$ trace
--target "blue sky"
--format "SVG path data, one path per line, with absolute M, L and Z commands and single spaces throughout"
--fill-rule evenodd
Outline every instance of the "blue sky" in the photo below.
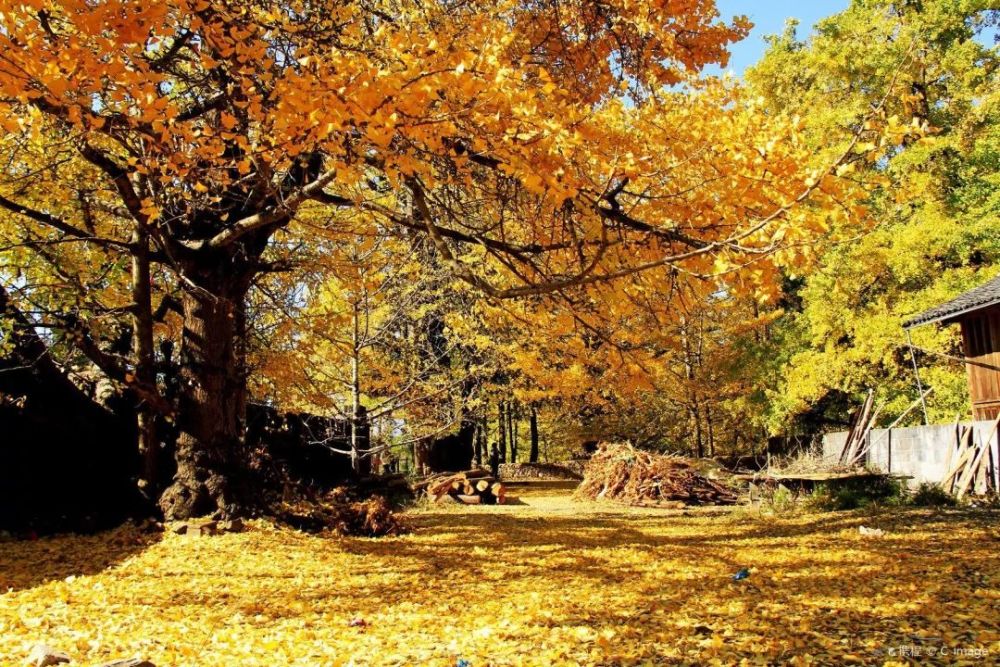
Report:
M 793 17 L 799 20 L 800 36 L 806 35 L 818 20 L 846 9 L 851 4 L 849 0 L 717 0 L 717 6 L 722 17 L 728 20 L 735 15 L 747 15 L 755 25 L 751 34 L 744 40 L 734 45 L 731 49 L 732 54 L 728 68 L 738 75 L 742 73 L 745 68 L 754 63 L 763 55 L 765 47 L 764 36 L 782 32 L 786 19 Z

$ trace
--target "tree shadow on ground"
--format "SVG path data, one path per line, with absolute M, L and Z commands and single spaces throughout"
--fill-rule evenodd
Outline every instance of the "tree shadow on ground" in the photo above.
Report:
M 510 513 L 429 513 L 415 517 L 415 532 L 440 534 L 432 543 L 402 540 L 393 546 L 394 557 L 413 561 L 413 567 L 432 573 L 446 572 L 456 580 L 489 576 L 489 560 L 491 553 L 504 560 L 515 559 L 522 564 L 523 575 L 528 576 L 543 563 L 547 573 L 563 572 L 613 585 L 631 574 L 609 570 L 600 553 L 605 550 L 633 549 L 655 559 L 659 554 L 686 555 L 717 570 L 722 581 L 741 568 L 756 565 L 739 561 L 733 554 L 751 541 L 759 548 L 781 551 L 784 542 L 806 539 L 809 550 L 800 553 L 792 567 L 797 571 L 821 570 L 825 566 L 824 551 L 847 547 L 867 554 L 873 560 L 892 553 L 916 556 L 910 567 L 919 568 L 922 558 L 929 555 L 906 541 L 907 530 L 919 516 L 921 524 L 941 524 L 946 532 L 948 525 L 969 522 L 970 512 L 929 512 L 925 510 L 896 510 L 879 516 L 854 512 L 829 513 L 801 519 L 767 523 L 749 519 L 744 526 L 728 522 L 714 531 L 712 518 L 700 522 L 701 531 L 664 535 L 654 529 L 667 523 L 682 524 L 687 517 L 644 515 L 624 524 L 620 516 L 526 516 Z M 364 557 L 380 555 L 384 546 L 372 541 L 347 541 L 338 546 L 345 552 Z M 853 535 L 862 524 L 885 526 L 888 534 L 880 539 L 857 542 Z M 826 576 L 815 571 L 810 575 L 816 583 Z M 989 516 L 976 516 L 977 520 L 989 521 Z M 477 548 L 487 550 L 476 557 Z
M 67 534 L 30 540 L 9 541 L 0 543 L 0 594 L 35 587 L 51 581 L 99 573 L 144 550 L 161 539 L 160 533 L 141 531 L 132 524 L 126 524 L 118 528 L 90 535 Z

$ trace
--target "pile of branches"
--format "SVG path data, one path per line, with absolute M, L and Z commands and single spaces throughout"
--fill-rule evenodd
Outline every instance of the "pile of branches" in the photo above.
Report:
M 274 513 L 279 520 L 300 530 L 316 533 L 330 531 L 340 535 L 351 536 L 378 537 L 396 535 L 406 531 L 404 526 L 383 495 L 375 495 L 363 498 L 347 487 L 339 487 L 311 497 L 297 497 L 284 500 Z
M 737 495 L 733 490 L 699 473 L 690 459 L 672 455 L 656 454 L 638 450 L 628 443 L 602 443 L 585 467 L 583 480 L 576 492 L 576 497 L 595 500 L 608 499 L 634 505 L 656 505 L 662 503 L 678 502 L 691 505 L 736 503 Z
M 328 481 L 304 478 L 299 468 L 278 457 L 273 456 L 266 446 L 262 445 L 251 450 L 248 468 L 249 484 L 256 494 L 256 504 L 253 514 L 268 517 L 302 531 L 313 533 L 328 532 L 349 536 L 377 537 L 395 535 L 406 531 L 395 510 L 412 502 L 413 496 L 405 476 L 397 474 L 349 479 L 333 487 Z
M 847 466 L 831 460 L 818 453 L 804 451 L 792 458 L 780 461 L 774 461 L 767 473 L 779 475 L 804 475 L 824 473 L 846 473 L 864 471 L 863 467 L 859 465 Z

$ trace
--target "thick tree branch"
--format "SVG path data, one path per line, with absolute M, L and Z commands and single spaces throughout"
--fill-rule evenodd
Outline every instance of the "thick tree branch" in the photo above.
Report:
M 210 239 L 187 246 L 196 250 L 207 248 L 222 248 L 237 241 L 245 235 L 259 229 L 279 222 L 290 217 L 304 202 L 321 196 L 330 201 L 344 201 L 336 205 L 347 205 L 348 200 L 323 192 L 323 188 L 336 177 L 336 170 L 329 170 L 285 199 L 256 214 L 243 218 Z
M 108 247 L 115 247 L 126 250 L 131 248 L 129 243 L 98 237 L 84 230 L 78 228 L 53 215 L 20 204 L 0 195 L 0 207 L 18 215 L 22 215 L 34 221 L 54 229 L 74 238 L 93 243 L 97 245 Z
M 173 410 L 172 406 L 160 393 L 156 386 L 139 380 L 131 368 L 127 359 L 105 351 L 97 344 L 88 328 L 77 317 L 64 315 L 58 317 L 64 324 L 64 329 L 73 345 L 92 361 L 105 375 L 133 391 L 153 409 L 163 414 L 171 414 Z

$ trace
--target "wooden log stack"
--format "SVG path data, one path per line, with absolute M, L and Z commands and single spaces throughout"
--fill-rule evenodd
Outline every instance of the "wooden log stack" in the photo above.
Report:
M 423 491 L 430 500 L 435 503 L 449 501 L 467 504 L 480 504 L 487 505 L 504 504 L 508 498 L 504 485 L 493 478 L 488 471 L 475 469 L 456 473 L 443 473 L 431 476 L 414 485 L 414 491 Z

